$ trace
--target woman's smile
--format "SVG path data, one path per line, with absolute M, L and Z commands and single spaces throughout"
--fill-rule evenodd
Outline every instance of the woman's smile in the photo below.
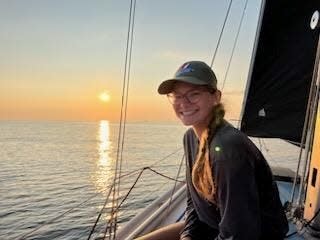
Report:
M 203 126 L 207 126 L 210 121 L 213 107 L 219 103 L 220 99 L 218 96 L 219 92 L 212 93 L 206 90 L 199 86 L 187 83 L 179 82 L 175 84 L 173 92 L 169 97 L 174 98 L 175 102 L 173 100 L 173 108 L 175 112 L 177 117 L 181 120 L 183 124 L 187 126 L 191 126 L 196 129 L 199 128 L 199 131 Z M 187 96 L 189 95 L 194 98 L 196 97 L 196 101 L 191 101 Z
M 188 111 L 182 111 L 179 113 L 183 116 L 188 116 L 186 117 L 194 115 L 198 110 L 190 110 Z

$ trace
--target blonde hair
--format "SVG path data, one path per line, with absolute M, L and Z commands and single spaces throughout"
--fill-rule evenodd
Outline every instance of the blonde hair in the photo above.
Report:
M 214 203 L 216 202 L 215 198 L 216 188 L 213 173 L 212 166 L 210 162 L 210 155 L 209 157 L 210 149 L 210 143 L 217 128 L 222 123 L 224 116 L 225 112 L 224 108 L 222 104 L 219 104 L 214 107 L 212 111 L 213 115 L 209 125 L 206 129 L 202 134 L 200 138 L 200 141 L 196 160 L 193 167 L 192 172 L 192 181 L 195 188 L 200 195 L 209 201 Z

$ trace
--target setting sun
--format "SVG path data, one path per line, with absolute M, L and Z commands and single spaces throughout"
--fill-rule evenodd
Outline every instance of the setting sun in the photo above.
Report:
M 99 95 L 99 99 L 104 102 L 108 102 L 110 100 L 110 96 L 107 92 L 103 92 Z

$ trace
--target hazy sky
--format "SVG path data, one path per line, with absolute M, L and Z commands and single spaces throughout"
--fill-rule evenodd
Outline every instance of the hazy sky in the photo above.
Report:
M 121 95 L 125 57 L 125 50 L 130 1 L 126 0 L 30 0 L 26 1 L 10 0 L 0 0 L 0 119 L 81 120 L 99 120 L 104 119 L 115 121 L 119 120 Z M 174 119 L 171 107 L 164 96 L 159 96 L 156 90 L 161 81 L 172 76 L 177 68 L 186 60 L 201 60 L 210 64 L 227 9 L 230 0 L 137 0 L 128 111 L 128 119 L 133 121 L 170 120 Z M 244 90 L 261 1 L 249 0 L 229 74 L 225 84 L 223 101 L 229 117 L 233 118 L 237 117 L 242 99 L 240 93 Z M 244 6 L 246 0 L 234 0 L 232 6 L 218 53 L 213 67 L 221 86 Z M 111 97 L 109 102 L 103 102 L 97 97 L 105 90 Z

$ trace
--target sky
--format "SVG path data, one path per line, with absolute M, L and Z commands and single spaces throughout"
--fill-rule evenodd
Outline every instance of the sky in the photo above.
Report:
M 56 120 L 89 121 L 107 120 L 117 122 L 120 117 L 123 77 L 124 78 L 125 51 L 128 26 L 130 0 L 125 0 L 30 0 L 26 1 L 14 0 L 1 0 L 0 8 L 0 120 Z M 229 4 L 229 0 L 137 0 L 136 7 L 127 114 L 128 121 L 174 121 L 175 117 L 166 97 L 157 94 L 157 86 L 165 79 L 172 77 L 177 68 L 183 63 L 190 60 L 201 60 L 210 64 Z M 223 90 L 223 102 L 229 119 L 237 119 L 239 115 L 254 42 L 261 1 L 249 0 L 231 64 Z M 245 0 L 233 0 L 229 16 L 213 66 L 218 79 L 218 87 L 221 88 L 245 3 Z M 109 101 L 104 102 L 98 96 L 105 91 L 110 97 Z

